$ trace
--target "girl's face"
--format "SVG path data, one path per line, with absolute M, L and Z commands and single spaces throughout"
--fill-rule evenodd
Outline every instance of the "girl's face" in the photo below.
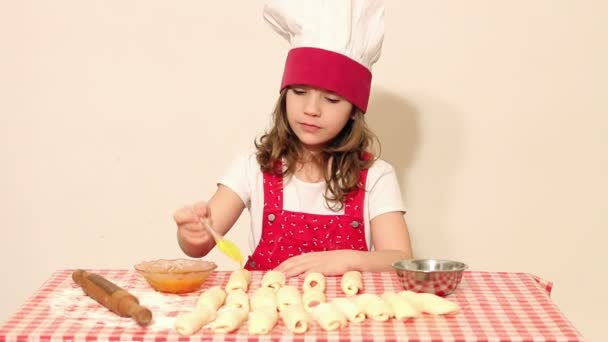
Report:
M 308 86 L 293 86 L 287 90 L 286 101 L 287 120 L 292 130 L 306 149 L 314 152 L 319 151 L 340 133 L 350 118 L 353 108 L 351 103 L 334 93 L 320 89 Z

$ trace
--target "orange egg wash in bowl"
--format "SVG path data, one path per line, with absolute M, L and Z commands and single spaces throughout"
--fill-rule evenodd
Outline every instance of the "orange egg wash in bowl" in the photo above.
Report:
M 183 259 L 160 259 L 151 261 L 142 262 L 134 266 L 136 270 L 144 277 L 151 287 L 160 292 L 173 293 L 177 294 L 193 292 L 201 288 L 203 284 L 211 274 L 217 267 L 215 263 L 201 260 Z

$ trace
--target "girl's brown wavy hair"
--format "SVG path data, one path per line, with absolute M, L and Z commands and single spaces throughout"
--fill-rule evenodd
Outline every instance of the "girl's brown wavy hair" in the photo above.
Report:
M 346 194 L 360 187 L 359 180 L 360 172 L 364 169 L 370 167 L 377 158 L 369 149 L 377 144 L 378 150 L 380 150 L 380 144 L 378 138 L 368 127 L 364 118 L 364 113 L 355 107 L 353 107 L 352 119 L 348 121 L 340 133 L 316 156 L 314 161 L 324 170 L 323 177 L 326 184 L 326 190 L 324 196 L 328 208 L 338 212 L 344 205 Z M 273 126 L 254 143 L 257 149 L 256 156 L 258 162 L 263 172 L 270 172 L 284 177 L 293 175 L 298 161 L 302 159 L 304 151 L 297 137 L 290 127 L 286 116 L 286 96 L 288 89 L 283 89 L 272 113 Z M 283 159 L 283 171 L 281 172 L 275 168 L 276 161 Z M 368 151 L 370 158 L 364 158 Z

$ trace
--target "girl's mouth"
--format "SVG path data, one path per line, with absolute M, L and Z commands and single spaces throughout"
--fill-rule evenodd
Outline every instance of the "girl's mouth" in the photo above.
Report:
M 320 128 L 320 127 L 315 125 L 301 122 L 300 125 L 303 130 L 307 132 L 313 133 L 319 130 Z

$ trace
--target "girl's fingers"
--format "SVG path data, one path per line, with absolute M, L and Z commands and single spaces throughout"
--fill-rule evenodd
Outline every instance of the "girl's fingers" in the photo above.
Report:
M 201 227 L 200 223 L 194 223 L 190 224 L 186 224 L 182 225 L 178 228 L 182 237 L 186 240 L 193 244 L 197 244 L 206 242 L 206 241 L 211 239 L 210 235 L 208 234 L 206 230 Z
M 201 202 L 195 203 L 193 207 L 194 214 L 201 218 L 210 218 L 211 216 L 211 212 L 209 207 L 207 203 L 202 201 Z
M 197 218 L 194 212 L 190 206 L 186 206 L 179 209 L 174 213 L 173 217 L 175 222 L 179 225 L 192 222 L 196 222 Z
M 303 254 L 299 255 L 293 256 L 283 261 L 283 263 L 279 266 L 283 265 L 285 267 L 293 267 L 300 264 L 305 263 L 309 256 L 309 254 Z
M 311 253 L 293 257 L 287 260 L 282 264 L 281 264 L 283 271 L 286 275 L 286 277 L 290 277 L 299 276 L 305 273 L 311 269 L 311 267 L 314 267 L 315 261 L 314 255 Z
M 305 265 L 297 265 L 288 269 L 284 272 L 287 278 L 296 277 L 294 276 L 299 276 L 305 273 L 306 269 Z
M 275 270 L 284 273 L 287 277 L 291 277 L 293 272 L 293 268 L 298 264 L 296 257 L 292 257 L 290 258 L 285 260 L 275 268 Z
M 194 235 L 194 234 L 203 236 L 206 235 L 206 230 L 203 229 L 199 222 L 195 223 L 189 223 L 180 225 L 179 229 L 188 233 Z

